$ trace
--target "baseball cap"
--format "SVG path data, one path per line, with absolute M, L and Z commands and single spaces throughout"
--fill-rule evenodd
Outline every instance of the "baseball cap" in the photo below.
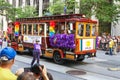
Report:
M 3 61 L 7 61 L 15 58 L 16 54 L 16 52 L 13 48 L 9 47 L 6 47 L 2 49 L 0 53 L 0 60 Z

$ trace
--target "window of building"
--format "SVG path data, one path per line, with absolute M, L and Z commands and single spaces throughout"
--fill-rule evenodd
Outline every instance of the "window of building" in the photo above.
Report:
M 26 5 L 30 5 L 30 0 L 26 0 Z
M 12 3 L 13 6 L 16 7 L 16 0 L 13 0 Z
M 33 4 L 36 8 L 37 2 L 37 0 L 34 0 L 33 3 Z
M 49 4 L 49 0 L 43 0 L 43 8 L 48 8 Z
M 22 6 L 22 0 L 19 0 L 19 6 Z

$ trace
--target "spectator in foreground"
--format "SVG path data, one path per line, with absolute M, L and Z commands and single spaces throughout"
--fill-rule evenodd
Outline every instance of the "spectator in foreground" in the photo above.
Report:
M 29 72 L 24 72 L 18 76 L 17 80 L 36 80 L 35 76 Z
M 46 70 L 45 66 L 42 65 L 42 66 L 36 63 L 37 64 L 35 64 L 30 68 L 21 68 L 16 71 L 16 75 L 18 75 L 18 78 L 21 77 L 22 73 L 27 72 L 28 74 L 32 74 L 36 79 L 34 80 L 53 80 L 53 78 L 51 74 L 47 72 L 47 68 Z M 28 80 L 30 79 L 26 79 L 24 80 Z M 22 77 L 24 77 L 23 75 Z M 20 80 L 19 78 L 18 80 Z M 22 80 L 22 79 L 21 78 L 21 80 Z
M 9 47 L 6 47 L 5 49 L 4 47 L 0 53 L 0 80 L 16 80 L 17 78 L 17 76 L 11 72 L 11 68 L 13 65 L 15 61 L 16 52 L 13 48 Z

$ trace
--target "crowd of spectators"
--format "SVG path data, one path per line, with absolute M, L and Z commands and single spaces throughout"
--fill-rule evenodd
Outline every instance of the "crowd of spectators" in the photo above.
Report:
M 117 49 L 117 53 L 118 52 L 120 51 L 120 36 L 112 36 L 108 34 L 107 36 L 104 32 L 102 35 L 103 36 L 97 36 L 97 44 L 96 42 L 97 46 L 96 45 L 97 49 L 104 50 L 104 51 L 108 51 L 109 49 L 109 43 L 111 39 L 115 42 L 114 43 L 113 49 L 116 45 Z

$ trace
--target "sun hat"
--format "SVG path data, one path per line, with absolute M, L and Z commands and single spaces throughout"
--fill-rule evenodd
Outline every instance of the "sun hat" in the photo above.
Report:
M 15 58 L 16 54 L 17 54 L 15 50 L 12 48 L 10 47 L 6 47 L 2 49 L 0 53 L 0 60 L 3 61 L 7 61 Z

